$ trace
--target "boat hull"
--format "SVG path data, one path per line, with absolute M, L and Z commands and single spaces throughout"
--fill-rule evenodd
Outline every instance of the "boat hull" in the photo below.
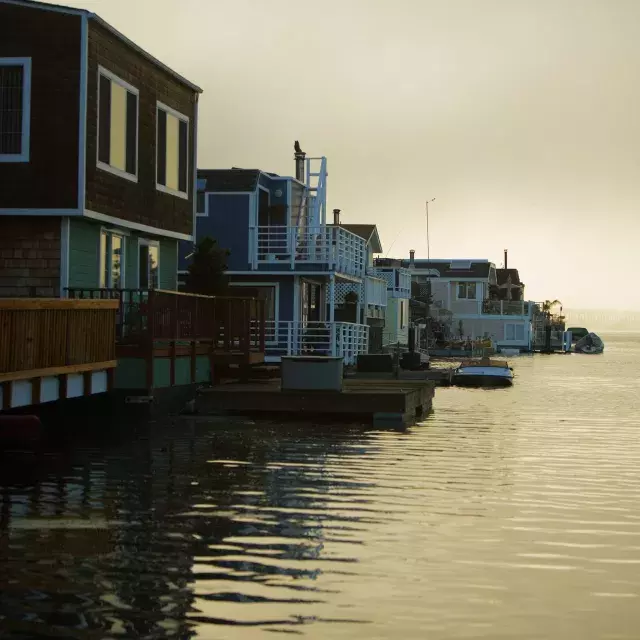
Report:
M 452 379 L 452 383 L 457 386 L 470 387 L 508 387 L 513 385 L 513 379 L 510 377 L 505 377 L 494 375 L 472 374 L 464 374 L 462 375 L 454 375 Z

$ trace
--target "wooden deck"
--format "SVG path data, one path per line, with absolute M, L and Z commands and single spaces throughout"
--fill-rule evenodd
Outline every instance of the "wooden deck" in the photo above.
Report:
M 322 417 L 337 421 L 365 421 L 377 426 L 404 426 L 415 423 L 421 416 L 425 416 L 430 412 L 434 393 L 434 382 L 420 380 L 376 380 L 346 379 L 342 392 L 307 391 L 281 391 L 279 379 L 249 384 L 225 384 L 201 391 L 196 401 L 196 407 L 199 413 L 214 413 L 226 412 L 247 415 L 287 417 L 292 420 L 302 417 Z
M 118 306 L 117 302 L 108 300 L 0 299 L 0 410 L 3 410 L 107 391 L 113 382 L 113 371 L 116 366 L 115 339 L 115 322 Z

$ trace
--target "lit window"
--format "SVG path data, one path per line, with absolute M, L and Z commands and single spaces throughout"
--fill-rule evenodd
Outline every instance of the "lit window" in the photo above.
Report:
M 100 288 L 114 288 L 118 289 L 123 287 L 123 267 L 124 245 L 123 237 L 115 233 L 103 230 L 100 236 Z
M 98 167 L 137 182 L 138 128 L 138 90 L 101 67 L 99 74 L 98 101 Z
M 477 282 L 458 282 L 457 295 L 457 299 L 462 299 L 475 300 L 477 291 Z
M 157 109 L 157 189 L 183 197 L 188 197 L 188 148 L 189 118 L 158 102 Z
M 139 245 L 139 256 L 138 260 L 139 274 L 138 287 L 141 289 L 155 289 L 159 288 L 159 248 L 156 242 L 144 240 L 140 240 Z
M 29 162 L 30 112 L 31 64 L 31 58 L 0 58 L 0 162 Z

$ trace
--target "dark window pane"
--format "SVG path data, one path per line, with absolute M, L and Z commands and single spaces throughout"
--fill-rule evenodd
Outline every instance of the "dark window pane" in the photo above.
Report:
M 139 245 L 139 288 L 143 289 L 147 289 L 149 286 L 149 249 L 148 245 Z
M 24 69 L 21 65 L 13 65 L 9 66 L 0 66 L 0 154 L 18 154 L 22 153 L 23 92 Z
M 98 143 L 98 160 L 106 164 L 110 164 L 110 131 L 111 109 L 111 81 L 107 78 L 101 75 L 100 77 L 99 96 L 99 120 Z
M 197 203 L 196 209 L 197 213 L 205 214 L 205 193 L 203 192 L 198 192 L 197 195 Z
M 134 93 L 127 92 L 127 109 L 126 132 L 126 171 L 131 174 L 137 174 L 137 143 L 138 102 L 138 98 Z
M 161 109 L 157 109 L 157 139 L 156 143 L 157 147 L 157 182 L 161 185 L 166 185 L 166 137 L 167 119 L 166 112 Z
M 179 191 L 187 193 L 188 189 L 187 187 L 188 179 L 188 123 L 181 120 L 179 123 L 179 164 L 178 171 L 179 169 L 178 185 Z

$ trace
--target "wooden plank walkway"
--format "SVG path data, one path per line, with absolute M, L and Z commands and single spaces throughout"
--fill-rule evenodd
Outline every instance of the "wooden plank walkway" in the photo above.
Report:
M 199 413 L 240 413 L 244 415 L 285 416 L 291 419 L 299 419 L 301 415 L 323 417 L 338 421 L 366 420 L 376 426 L 404 426 L 415 423 L 417 418 L 427 415 L 431 410 L 434 393 L 434 382 L 422 380 L 379 380 L 345 379 L 343 392 L 319 391 L 281 391 L 279 380 L 269 380 L 247 384 L 226 384 L 201 390 L 196 401 L 196 408 Z

